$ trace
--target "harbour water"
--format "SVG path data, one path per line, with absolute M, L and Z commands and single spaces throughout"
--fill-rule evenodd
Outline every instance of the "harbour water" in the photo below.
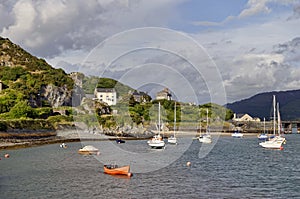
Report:
M 103 173 L 103 159 L 91 156 L 77 154 L 77 150 L 82 147 L 82 143 L 67 143 L 68 148 L 64 149 L 60 148 L 58 144 L 47 145 L 36 147 L 13 150 L 0 150 L 0 198 L 131 198 L 300 198 L 300 135 L 286 135 L 287 143 L 282 151 L 278 150 L 270 150 L 262 148 L 258 145 L 259 141 L 255 136 L 251 136 L 238 139 L 227 136 L 221 136 L 212 149 L 205 157 L 199 159 L 199 149 L 202 145 L 197 139 L 187 144 L 180 143 L 176 146 L 168 146 L 164 151 L 171 152 L 182 144 L 184 151 L 176 160 L 157 170 L 146 172 L 138 172 L 140 166 L 131 161 L 133 175 L 131 178 L 110 176 Z M 124 150 L 140 151 L 145 154 L 149 152 L 157 154 L 161 153 L 160 159 L 168 159 L 167 155 L 162 151 L 151 152 L 145 140 L 131 140 L 119 146 Z M 107 151 L 103 151 L 99 145 L 101 153 L 99 157 L 109 155 Z M 9 153 L 11 158 L 4 158 L 4 153 Z M 88 143 L 97 146 L 99 142 Z M 112 141 L 102 141 L 102 145 Z M 186 165 L 187 161 L 191 162 L 191 166 Z

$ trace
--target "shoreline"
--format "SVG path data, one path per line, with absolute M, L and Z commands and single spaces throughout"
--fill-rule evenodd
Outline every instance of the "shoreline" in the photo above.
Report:
M 39 138 L 20 139 L 12 138 L 0 138 L 0 150 L 13 149 L 25 148 L 39 146 L 48 144 L 63 143 L 77 142 L 84 141 L 103 141 L 114 140 L 120 138 L 126 140 L 145 140 L 150 139 L 145 137 L 130 137 L 108 136 L 103 134 L 97 133 L 92 134 L 87 132 L 69 131 L 58 131 L 56 136 L 52 136 Z M 198 136 L 200 132 L 183 131 L 179 131 L 175 133 L 179 137 L 190 137 L 192 138 Z M 214 136 L 231 136 L 231 133 L 227 132 L 211 132 L 210 134 Z M 242 133 L 248 137 L 256 137 L 259 133 Z M 166 132 L 161 132 L 162 135 L 166 137 L 173 135 L 173 131 Z M 157 133 L 155 130 L 153 133 Z
M 57 131 L 55 135 L 43 137 L 16 138 L 12 137 L 9 138 L 5 136 L 4 137 L 0 136 L 0 150 L 25 148 L 39 146 L 48 144 L 65 143 L 85 141 L 109 141 L 115 140 L 119 138 L 125 140 L 146 140 L 152 137 L 152 135 L 149 137 L 133 137 L 111 136 L 105 135 L 101 133 L 97 132 L 93 133 L 75 130 L 64 131 L 63 130 Z M 194 138 L 200 135 L 199 132 L 191 131 L 176 131 L 176 136 L 180 138 L 181 137 L 189 137 Z M 213 136 L 218 136 L 231 137 L 232 132 L 209 132 Z M 244 137 L 256 137 L 260 133 L 248 132 L 243 133 Z M 161 135 L 166 138 L 174 134 L 172 130 L 167 132 L 161 132 Z M 153 135 L 159 133 L 156 131 L 152 131 Z M 268 134 L 269 136 L 273 134 Z

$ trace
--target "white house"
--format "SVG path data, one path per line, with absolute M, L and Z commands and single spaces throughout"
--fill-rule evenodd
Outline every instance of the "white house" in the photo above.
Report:
M 107 103 L 109 106 L 114 105 L 116 105 L 117 101 L 117 94 L 115 89 L 113 88 L 95 88 L 94 94 L 96 99 L 100 101 L 101 102 Z

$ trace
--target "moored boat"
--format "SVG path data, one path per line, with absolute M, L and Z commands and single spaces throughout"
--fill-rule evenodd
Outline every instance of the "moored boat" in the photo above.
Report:
M 67 145 L 64 143 L 63 143 L 59 145 L 61 146 L 59 147 L 63 148 L 67 148 Z
M 117 139 L 116 140 L 117 145 L 118 144 L 125 143 L 125 140 L 123 140 L 119 138 Z
M 80 154 L 87 155 L 92 155 L 96 154 L 98 155 L 100 153 L 98 149 L 91 145 L 88 145 L 78 150 L 79 155 Z
M 172 136 L 168 138 L 168 143 L 171 144 L 177 144 L 177 138 L 173 136 Z
M 158 134 L 153 136 L 154 137 L 150 139 L 152 140 L 148 140 L 147 142 L 150 147 L 156 149 L 160 149 L 165 148 L 165 143 L 161 135 L 160 134 L 161 127 L 160 110 L 160 103 L 159 101 L 158 112 L 158 127 L 157 125 L 158 130 Z
M 174 110 L 174 123 L 173 132 L 174 132 L 173 136 L 169 137 L 168 139 L 168 143 L 173 144 L 177 144 L 176 131 L 176 103 L 175 101 Z
M 120 167 L 118 165 L 114 164 L 107 164 L 109 165 L 104 165 L 104 173 L 112 175 L 125 175 L 130 177 L 133 175 L 130 172 L 130 166 L 128 165 Z
M 276 99 L 274 94 L 273 96 L 273 112 L 274 110 L 273 116 L 274 114 L 273 123 L 273 135 L 274 137 L 269 139 L 269 140 L 259 143 L 259 145 L 265 148 L 274 149 L 278 149 L 282 150 L 283 148 L 282 144 L 285 144 L 286 142 L 286 138 L 282 136 L 281 135 L 281 122 L 279 108 L 279 103 L 277 103 L 277 120 L 278 128 L 277 126 L 278 134 L 279 135 L 275 135 L 276 131 Z
M 208 122 L 209 124 L 208 113 L 208 109 L 206 109 L 207 114 L 206 123 L 207 121 L 206 129 L 206 133 L 203 135 L 200 135 L 199 140 L 199 142 L 204 143 L 212 143 L 212 138 L 208 130 L 209 129 Z M 199 133 L 201 134 L 201 132 Z
M 263 133 L 263 134 L 258 135 L 258 139 L 261 140 L 267 140 L 268 139 L 268 135 Z
M 241 132 L 237 131 L 234 132 L 234 134 L 233 132 L 231 136 L 235 138 L 242 138 L 243 136 L 243 134 Z
M 151 148 L 160 149 L 165 147 L 165 142 L 163 140 L 161 135 L 159 133 L 158 135 L 154 135 L 153 138 L 150 139 L 152 140 L 148 140 L 147 144 L 148 142 L 148 144 Z
M 199 142 L 204 143 L 212 143 L 212 140 L 211 135 L 207 134 L 203 135 L 199 137 Z
M 265 132 L 265 117 L 264 120 L 264 129 L 263 133 L 259 134 L 258 137 L 259 140 L 267 140 L 268 138 L 268 136 Z
M 276 149 L 281 149 L 281 150 L 283 149 L 282 144 L 283 144 L 287 141 L 286 140 L 284 137 L 280 136 L 275 136 L 275 137 L 271 139 L 264 142 L 259 143 L 259 145 L 265 148 Z

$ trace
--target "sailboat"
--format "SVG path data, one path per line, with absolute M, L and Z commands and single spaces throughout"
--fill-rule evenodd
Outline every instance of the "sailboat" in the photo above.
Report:
M 176 103 L 175 101 L 174 114 L 174 123 L 173 132 L 174 132 L 173 136 L 169 137 L 168 139 L 168 143 L 173 144 L 177 144 L 176 131 Z
M 264 128 L 263 133 L 259 134 L 258 137 L 259 140 L 267 140 L 268 138 L 268 136 L 265 132 L 265 119 L 264 117 L 264 121 L 263 125 L 264 123 Z
M 200 116 L 199 127 L 199 131 L 200 135 L 198 136 L 193 137 L 192 139 L 195 140 L 199 140 L 199 139 L 201 135 L 202 128 L 201 127 L 201 108 L 200 111 Z
M 211 143 L 212 141 L 211 135 L 209 134 L 208 127 L 209 127 L 208 124 L 208 108 L 207 111 L 207 115 L 206 122 L 207 120 L 206 133 L 203 135 L 201 135 L 201 130 L 200 133 L 199 142 L 204 143 Z
M 191 139 L 195 140 L 199 140 L 199 138 L 203 136 L 201 134 L 202 130 L 201 119 L 201 107 L 200 109 L 200 113 L 199 116 L 200 114 L 199 125 L 199 136 L 196 136 Z
M 165 142 L 163 140 L 161 134 L 160 136 L 161 125 L 160 112 L 160 108 L 161 106 L 159 101 L 158 114 L 158 134 L 153 136 L 153 138 L 147 142 L 148 144 L 151 148 L 160 149 L 165 147 Z
M 230 135 L 234 138 L 242 138 L 243 137 L 243 133 L 241 133 L 239 129 L 236 129 L 234 133 L 233 133 Z
M 284 144 L 286 142 L 286 138 L 285 138 L 280 134 L 281 128 L 280 114 L 279 109 L 279 103 L 277 103 L 277 115 L 278 125 L 277 130 L 278 135 L 275 136 L 276 132 L 276 102 L 275 95 L 273 95 L 273 111 L 274 109 L 273 116 L 274 114 L 273 123 L 273 131 L 274 137 L 266 141 L 259 143 L 259 145 L 265 148 L 276 149 L 283 149 L 282 144 Z

